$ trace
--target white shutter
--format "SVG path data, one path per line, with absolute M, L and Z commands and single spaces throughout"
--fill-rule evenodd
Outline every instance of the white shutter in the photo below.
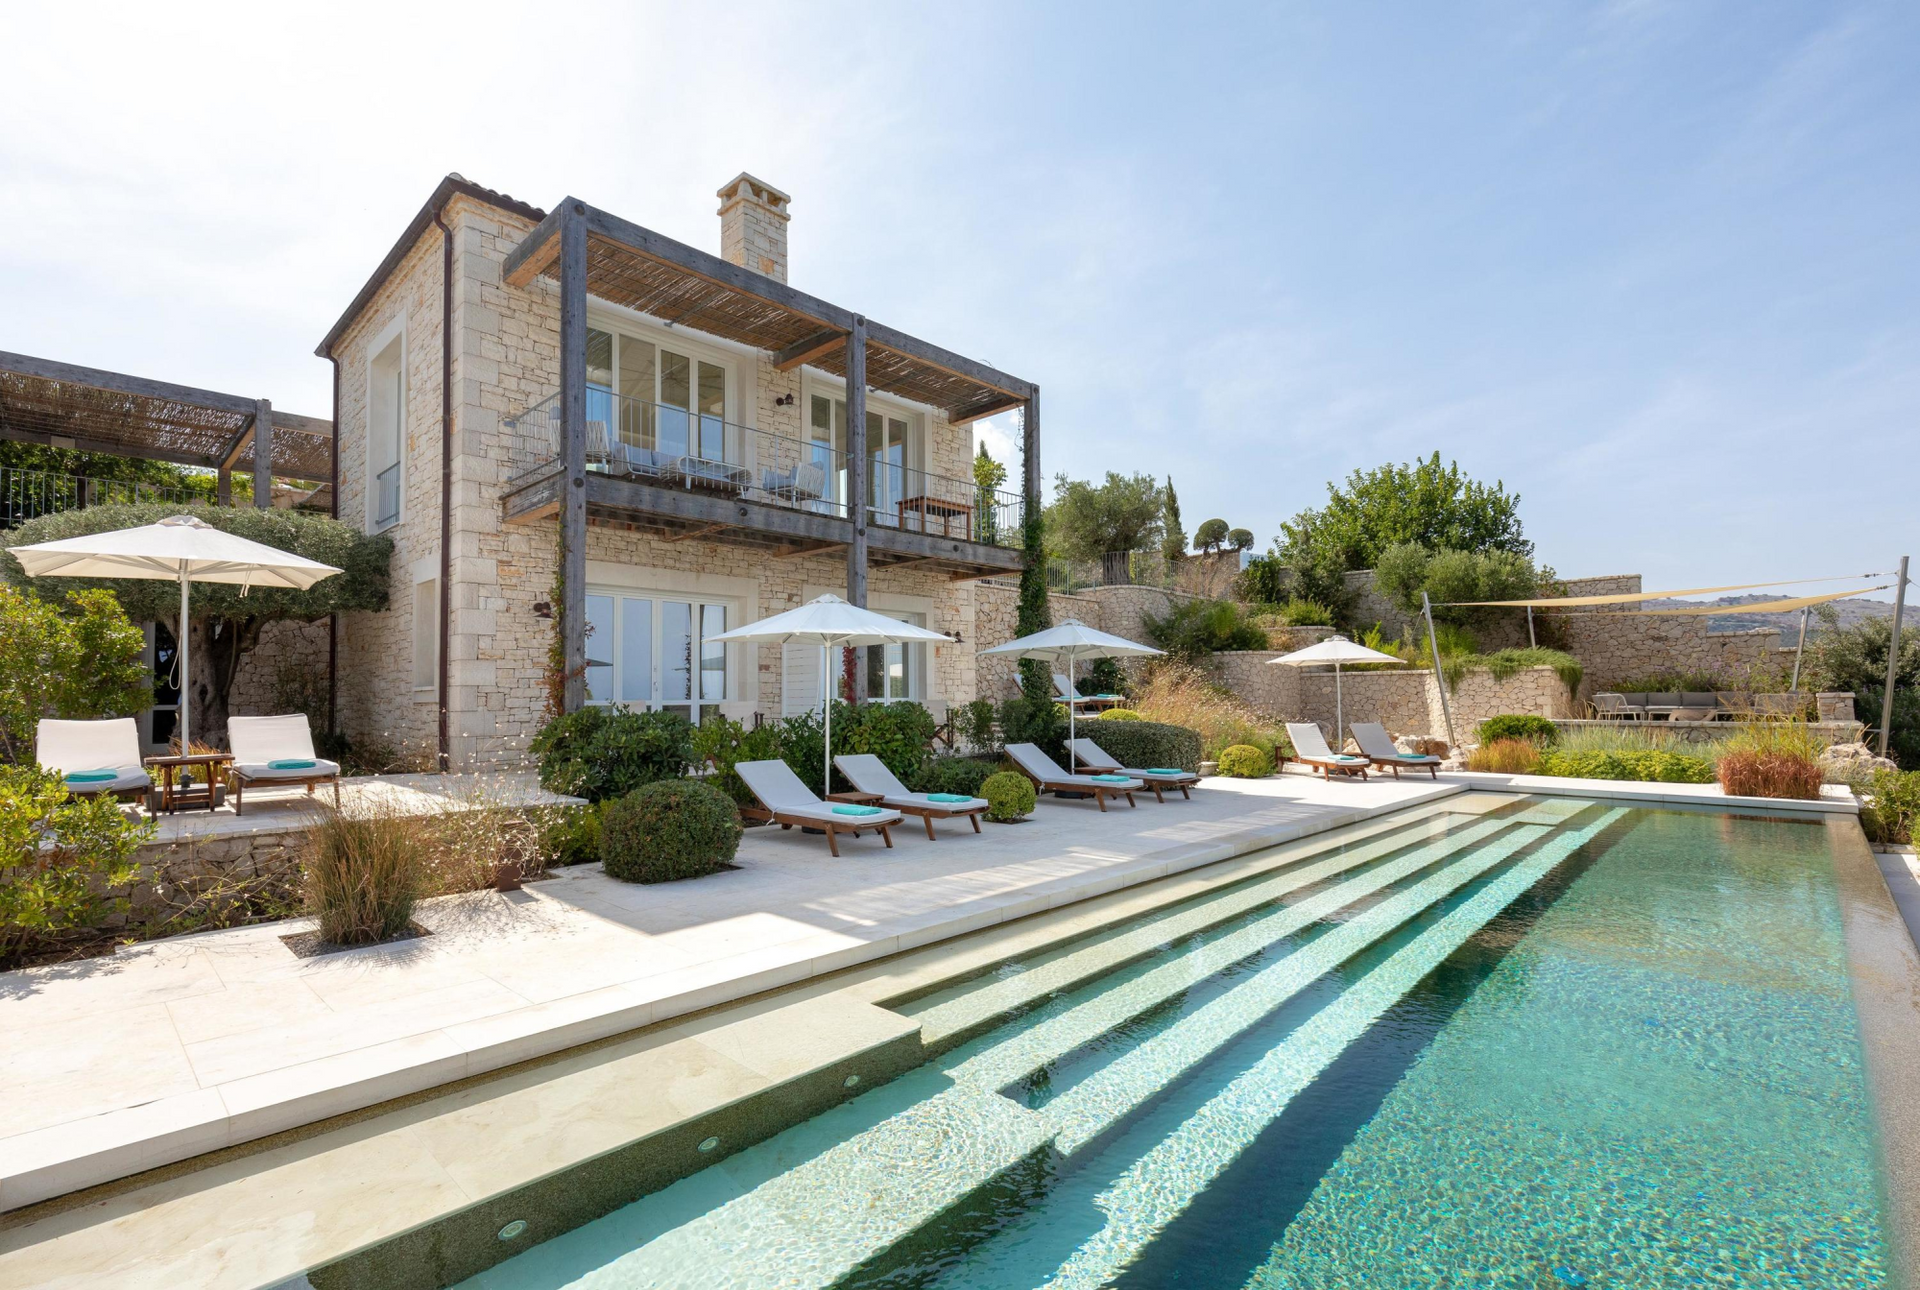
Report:
M 820 709 L 821 701 L 820 663 L 821 647 L 812 643 L 788 643 L 783 646 L 782 673 L 782 716 L 795 716 Z

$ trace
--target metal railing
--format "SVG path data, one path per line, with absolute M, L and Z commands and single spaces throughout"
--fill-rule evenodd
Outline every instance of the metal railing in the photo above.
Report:
M 590 387 L 587 403 L 586 452 L 589 470 L 845 518 L 849 515 L 847 454 L 826 442 L 795 438 L 737 424 L 693 410 L 641 401 Z M 974 483 L 913 468 L 875 452 L 869 460 L 868 523 L 938 534 L 1004 547 L 1018 547 L 1023 509 L 1019 494 L 978 488 Z M 560 452 L 559 396 L 555 393 L 506 421 L 530 445 L 529 467 L 556 460 Z
M 375 475 L 376 500 L 376 512 L 375 523 L 383 525 L 396 521 L 399 516 L 400 500 L 399 481 L 400 463 L 396 461 Z
M 41 516 L 108 503 L 162 502 L 176 504 L 213 504 L 216 500 L 211 476 L 205 489 L 39 471 L 0 466 L 0 528 L 12 528 Z

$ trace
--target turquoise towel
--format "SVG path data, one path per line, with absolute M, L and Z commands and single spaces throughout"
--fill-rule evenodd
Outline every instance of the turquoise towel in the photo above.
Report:
M 1149 774 L 1159 776 L 1177 776 L 1185 773 L 1177 768 L 1149 768 L 1147 772 Z
M 833 813 L 852 816 L 869 816 L 882 814 L 881 808 L 867 805 L 835 805 L 832 809 Z
M 1130 776 L 1114 774 L 1097 774 L 1090 777 L 1097 781 L 1107 783 L 1125 783 L 1130 781 Z
M 74 783 L 93 783 L 108 782 L 118 778 L 118 772 L 111 770 L 92 770 L 86 771 L 69 772 L 64 777 L 67 782 Z
M 949 793 L 928 793 L 927 801 L 941 803 L 962 803 L 973 800 L 966 795 Z
M 315 759 L 282 759 L 269 761 L 266 766 L 272 770 L 287 770 L 308 769 L 316 767 L 317 763 Z
M 1105 693 L 1093 696 L 1098 699 L 1105 700 L 1119 700 L 1125 697 L 1121 695 L 1108 693 Z

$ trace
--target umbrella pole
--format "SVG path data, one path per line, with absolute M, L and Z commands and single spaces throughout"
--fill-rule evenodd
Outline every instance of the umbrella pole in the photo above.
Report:
M 181 755 L 189 755 L 191 751 L 189 720 L 189 710 L 191 702 L 189 644 L 189 577 L 183 566 L 179 578 L 181 599 L 180 604 L 179 629 L 176 643 L 180 676 L 178 708 L 178 723 Z
M 1336 659 L 1335 663 L 1336 673 L 1336 711 L 1335 754 L 1341 753 L 1344 745 L 1344 734 L 1343 699 L 1340 662 Z
M 1077 734 L 1077 704 L 1073 701 L 1076 692 L 1075 677 L 1075 657 L 1071 652 L 1068 656 L 1069 671 L 1068 676 L 1069 683 L 1067 696 L 1067 705 L 1069 709 L 1070 734 L 1068 748 L 1069 771 L 1073 771 L 1076 751 L 1074 745 Z
M 828 674 L 829 647 L 822 641 L 822 673 L 826 681 L 824 699 L 823 762 L 823 799 L 830 794 L 831 754 L 831 710 L 836 679 Z

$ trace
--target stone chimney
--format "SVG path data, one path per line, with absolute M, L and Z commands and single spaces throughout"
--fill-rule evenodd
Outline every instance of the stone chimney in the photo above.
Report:
M 789 195 L 744 172 L 717 190 L 721 203 L 718 213 L 722 221 L 722 258 L 734 263 L 785 283 L 788 278 L 788 249 L 787 232 Z

